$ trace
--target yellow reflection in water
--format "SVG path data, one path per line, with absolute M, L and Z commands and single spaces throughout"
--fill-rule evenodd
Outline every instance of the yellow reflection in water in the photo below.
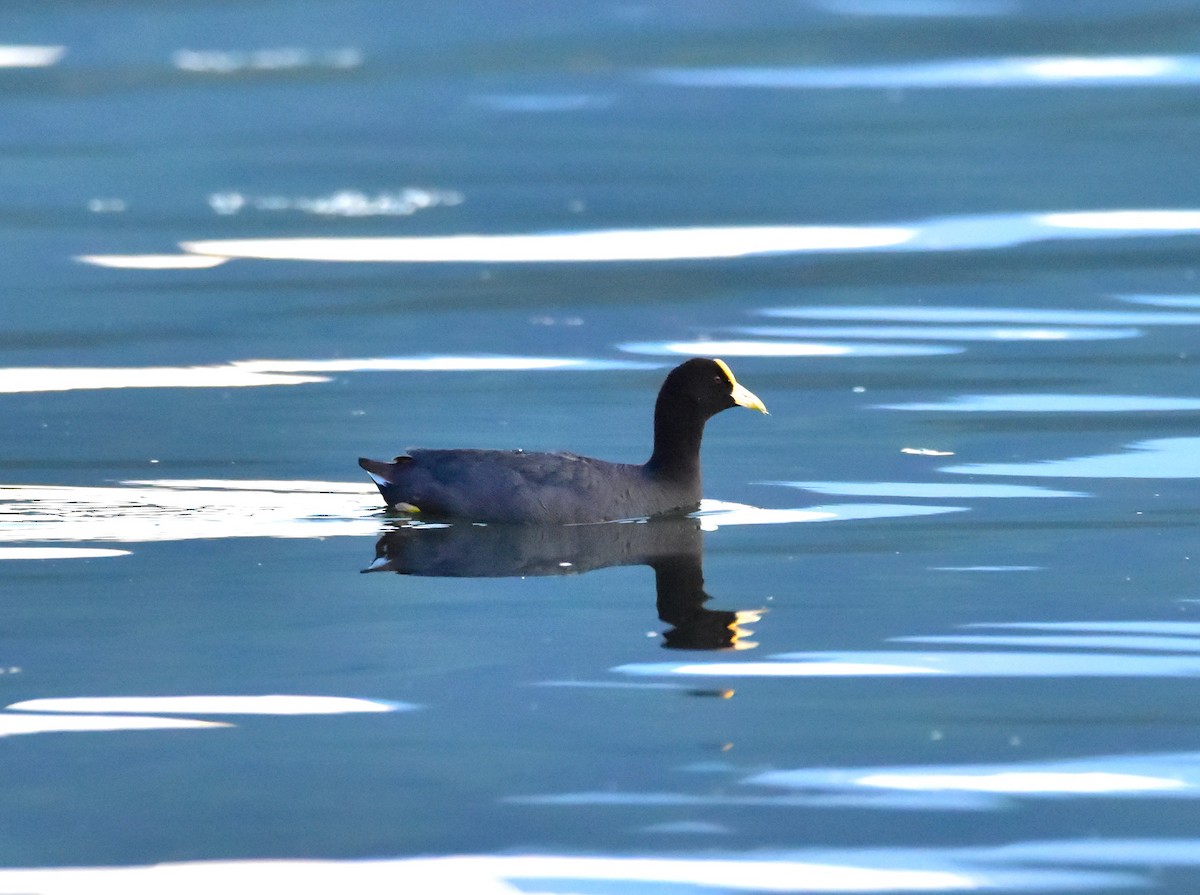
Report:
M 734 621 L 729 624 L 728 629 L 733 633 L 729 645 L 735 650 L 747 650 L 757 648 L 759 643 L 748 639 L 754 633 L 748 626 L 760 621 L 766 610 L 739 610 L 734 613 Z M 733 695 L 731 690 L 728 695 Z

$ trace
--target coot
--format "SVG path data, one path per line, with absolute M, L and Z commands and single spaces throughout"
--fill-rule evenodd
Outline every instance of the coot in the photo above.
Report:
M 525 523 L 548 524 L 584 523 L 653 516 L 696 509 L 701 497 L 700 448 L 705 422 L 715 414 L 737 405 L 767 413 L 763 401 L 738 383 L 728 365 L 719 359 L 692 358 L 670 371 L 662 386 L 655 405 L 653 453 L 645 465 L 614 463 L 563 452 L 415 449 L 391 462 L 360 458 L 359 464 L 371 476 L 389 507 L 435 519 L 458 519 L 489 523 Z

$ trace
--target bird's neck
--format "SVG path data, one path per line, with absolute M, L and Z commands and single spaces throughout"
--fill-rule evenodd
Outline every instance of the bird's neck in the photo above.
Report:
M 661 396 L 655 408 L 653 453 L 646 465 L 647 469 L 657 477 L 678 481 L 700 481 L 700 448 L 706 419 L 694 413 L 681 413 L 677 404 L 668 414 Z

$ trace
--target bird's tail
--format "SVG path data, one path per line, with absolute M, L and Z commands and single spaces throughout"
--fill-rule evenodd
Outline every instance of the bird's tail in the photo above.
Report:
M 405 480 L 404 469 L 412 463 L 412 458 L 408 456 L 399 456 L 393 461 L 382 461 L 359 457 L 359 464 L 368 474 L 375 483 L 388 506 L 401 511 L 413 513 L 420 512 L 420 508 L 411 502 L 412 498 L 409 492 L 409 485 Z
M 360 457 L 358 461 L 360 467 L 364 469 L 380 489 L 394 485 L 394 474 L 397 466 L 394 462 L 374 460 L 367 458 Z

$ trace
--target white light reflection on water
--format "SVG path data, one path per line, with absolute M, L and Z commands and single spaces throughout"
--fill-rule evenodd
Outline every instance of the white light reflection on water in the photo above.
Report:
M 760 315 L 774 318 L 951 324 L 991 324 L 1000 323 L 1024 325 L 1101 326 L 1129 327 L 1163 325 L 1200 324 L 1200 313 L 1156 311 L 1022 308 L 1018 307 L 904 306 L 819 306 L 770 308 L 759 310 Z
M 1200 478 L 1200 437 L 1178 437 L 1133 443 L 1124 453 L 1055 460 L 1047 460 L 1019 463 L 974 463 L 943 467 L 941 472 L 972 475 L 1017 476 L 1026 477 L 1183 479 Z
M 552 371 L 558 370 L 602 371 L 658 369 L 662 364 L 624 360 L 554 357 L 536 357 L 489 355 L 461 356 L 460 355 L 314 360 L 255 360 L 234 362 L 239 369 L 268 373 L 392 372 Z
M 945 355 L 961 353 L 964 349 L 954 346 L 900 344 L 892 345 L 878 343 L 870 344 L 734 340 L 698 340 L 694 341 L 633 342 L 618 345 L 619 350 L 635 354 L 656 355 L 754 357 L 900 357 Z
M 106 268 L 138 270 L 172 270 L 209 269 L 225 263 L 230 259 L 218 256 L 207 256 L 184 254 L 136 254 L 134 255 L 81 255 L 74 258 L 79 262 Z
M 477 97 L 475 101 L 482 105 L 497 111 L 512 113 L 565 113 L 610 108 L 616 99 L 609 95 L 575 94 L 547 94 L 529 93 L 527 94 L 490 94 Z
M 807 508 L 783 509 L 766 509 L 744 504 L 708 499 L 703 499 L 700 508 L 690 515 L 701 520 L 701 529 L 709 531 L 715 530 L 723 526 L 764 524 L 779 522 L 808 522 L 831 521 L 839 517 L 835 513 L 825 509 Z
M 1027 630 L 1069 631 L 1129 633 L 1175 636 L 1191 636 L 1200 637 L 1200 622 L 1166 621 L 1127 621 L 1093 621 L 978 623 L 965 625 L 966 628 L 1010 629 Z
M 103 715 L 108 714 L 287 715 L 320 715 L 392 712 L 413 709 L 410 704 L 346 697 L 271 694 L 267 695 L 225 695 L 77 697 L 30 699 L 6 706 L 7 711 Z
M 692 68 L 668 68 L 649 71 L 647 75 L 653 81 L 679 87 L 792 89 L 1001 88 L 1116 86 L 1179 86 L 1200 83 L 1200 55 L 1131 55 L 1127 56 L 1047 56 L 972 58 L 895 65 Z
M 355 482 L 327 482 L 307 480 L 255 480 L 189 479 L 156 479 L 152 480 L 129 480 L 122 483 L 126 485 L 189 490 L 226 490 L 237 491 L 330 494 L 355 494 L 374 493 L 371 487 Z
M 1076 840 L 1019 842 L 987 850 L 995 860 L 1012 862 L 1090 864 L 1100 867 L 1122 866 L 1132 868 L 1143 866 L 1191 868 L 1200 866 L 1200 840 L 1179 837 L 1175 838 L 1116 839 L 1090 837 Z
M 785 338 L 843 339 L 949 341 L 1084 341 L 1134 338 L 1142 335 L 1141 331 L 1135 328 L 1031 327 L 977 327 L 928 325 L 919 327 L 887 326 L 788 326 L 738 327 L 735 331 L 755 336 Z
M 535 889 L 544 895 L 597 891 L 600 883 L 606 892 L 671 893 L 683 891 L 855 893 L 884 892 L 1070 891 L 1151 887 L 1161 869 L 1200 865 L 1200 839 L 1113 839 L 1093 838 L 1018 842 L 992 847 L 850 848 L 777 851 L 756 850 L 752 856 L 714 854 L 702 857 L 644 855 L 486 854 L 350 860 L 273 858 L 261 860 L 200 861 L 129 866 L 0 868 L 0 887 L 12 892 L 38 892 L 44 895 L 92 895 L 103 890 L 145 894 L 168 891 L 321 890 L 326 891 L 439 893 L 456 891 L 482 895 L 515 895 Z
M 1017 647 L 1021 649 L 991 649 L 980 651 L 920 651 L 896 650 L 783 653 L 761 661 L 660 662 L 623 665 L 612 670 L 633 676 L 732 677 L 910 676 L 1005 677 L 1200 677 L 1200 623 L 1171 621 L 1072 621 L 1062 622 L 981 623 L 964 625 L 965 629 L 999 629 L 1006 633 L 892 637 L 891 642 Z M 1047 631 L 1048 635 L 1010 635 L 1007 631 Z
M 310 384 L 330 381 L 329 373 L 360 372 L 441 372 L 586 370 L 590 371 L 656 369 L 660 364 L 636 361 L 571 358 L 492 356 L 426 356 L 410 357 L 292 360 L 246 360 L 214 365 L 178 367 L 16 367 L 0 368 L 0 393 L 20 393 L 129 388 L 224 388 Z
M 92 558 L 100 558 L 129 555 L 130 551 L 117 549 L 60 547 L 0 547 L 0 561 L 9 560 L 34 560 Z M 0 513 L 4 512 L 0 507 Z
M 1200 410 L 1200 399 L 1192 398 L 1122 395 L 1072 394 L 986 394 L 956 396 L 948 400 L 935 402 L 915 402 L 875 405 L 882 409 L 914 411 L 956 412 L 1111 413 L 1189 411 Z
M 877 226 L 749 226 L 627 229 L 516 234 L 397 237 L 295 238 L 189 241 L 179 244 L 185 252 L 226 257 L 337 262 L 426 262 L 457 263 L 653 261 L 724 258 L 781 253 L 848 251 L 896 246 L 912 238 L 909 228 Z
M 935 797 L 929 793 L 914 795 L 901 791 L 848 794 L 844 792 L 751 794 L 728 792 L 699 794 L 667 791 L 582 791 L 506 797 L 503 801 L 512 804 L 563 807 L 606 807 L 613 806 L 650 808 L 673 807 L 705 808 L 726 807 L 799 808 L 864 808 L 874 810 L 916 810 L 977 811 L 994 809 L 996 800 L 976 794 L 946 791 Z
M 1018 12 L 1016 4 L 1002 0 L 924 0 L 813 0 L 814 6 L 830 13 L 858 17 L 917 18 L 969 18 L 1002 16 Z
M 375 487 L 369 483 L 262 480 L 130 480 L 115 486 L 81 487 L 57 485 L 0 485 L 0 543 L 113 541 L 129 543 L 238 537 L 309 538 L 378 535 L 381 506 Z M 775 510 L 705 498 L 696 514 L 704 531 L 735 525 L 779 524 L 924 515 L 959 511 L 963 508 L 921 505 L 865 504 Z M 20 558 L 57 558 L 78 555 L 99 555 L 97 551 L 41 547 L 21 549 Z M 126 551 L 102 551 L 104 555 L 117 555 Z
M 405 189 L 368 194 L 359 190 L 345 189 L 321 196 L 248 195 L 234 191 L 211 194 L 208 199 L 209 207 L 219 215 L 234 215 L 245 211 L 264 212 L 298 212 L 320 216 L 348 217 L 409 216 L 425 209 L 462 204 L 463 195 L 456 191 L 409 187 Z
M 1132 295 L 1121 295 L 1117 296 L 1120 300 L 1135 304 L 1174 308 L 1200 309 L 1200 295 L 1168 295 L 1146 294 L 1136 294 Z
M 987 850 L 933 849 L 859 849 L 756 852 L 751 856 L 564 855 L 544 854 L 466 855 L 362 860 L 296 859 L 210 861 L 117 867 L 0 868 L 0 886 L 9 891 L 36 891 L 45 895 L 92 895 L 95 891 L 150 892 L 179 891 L 312 890 L 354 892 L 471 893 L 475 895 L 514 895 L 535 890 L 543 895 L 562 895 L 590 891 L 654 893 L 697 892 L 798 892 L 818 893 L 1016 891 L 1074 890 L 1137 885 L 1143 877 L 1122 873 L 1020 866 L 1017 862 L 989 861 Z
M 1044 567 L 1039 566 L 1017 565 L 975 565 L 973 566 L 934 566 L 929 568 L 934 571 L 986 572 L 1005 572 L 1038 571 Z
M 57 64 L 66 52 L 66 46 L 38 45 L 0 45 L 0 68 L 24 68 L 47 67 Z
M 1112 210 L 1099 212 L 1027 213 L 949 217 L 897 224 L 835 227 L 791 225 L 771 226 L 664 228 L 485 235 L 470 234 L 439 237 L 340 237 L 190 241 L 179 244 L 185 252 L 219 257 L 340 262 L 371 262 L 498 263 L 652 261 L 719 259 L 762 255 L 862 251 L 923 251 L 936 252 L 1010 247 L 1043 241 L 1200 233 L 1200 211 L 1145 210 L 1141 211 Z
M 344 70 L 357 68 L 363 64 L 363 52 L 353 47 L 317 50 L 295 47 L 281 47 L 241 51 L 180 49 L 173 54 L 172 61 L 175 67 L 181 71 L 205 74 L 230 75 L 246 71 L 265 72 L 317 69 Z
M 892 642 L 947 643 L 966 645 L 1015 646 L 1028 648 L 1119 650 L 1188 653 L 1200 653 L 1200 623 L 1172 621 L 1074 621 L 1064 622 L 977 623 L 960 626 L 966 630 L 1001 630 L 1004 634 L 983 634 L 891 637 Z M 1049 632 L 1025 634 L 1009 634 L 1010 631 Z
M 982 635 L 944 635 L 910 636 L 890 638 L 891 642 L 930 644 L 1029 648 L 1045 650 L 1064 649 L 1140 650 L 1160 652 L 1191 652 L 1200 653 L 1200 638 L 1121 635 L 1060 635 L 1056 636 Z
M 233 726 L 225 722 L 178 718 L 144 716 L 7 714 L 0 712 L 0 737 L 49 733 L 73 733 L 125 731 L 202 729 L 223 728 Z
M 811 768 L 762 772 L 745 779 L 744 783 L 810 793 L 884 790 L 927 793 L 934 795 L 947 791 L 1010 797 L 1053 798 L 1090 796 L 1107 797 L 1200 798 L 1200 753 L 1168 753 L 1144 755 L 1106 755 L 1056 761 L 966 765 L 922 765 L 901 767 Z
M 1040 222 L 1049 227 L 1078 232 L 1092 231 L 1133 235 L 1142 234 L 1195 232 L 1200 226 L 1200 211 L 1189 209 L 1132 209 L 1126 210 L 1074 211 L 1047 213 L 1038 216 Z
M 615 672 L 633 675 L 672 675 L 704 677 L 854 677 L 939 675 L 946 673 L 942 668 L 929 667 L 930 663 L 920 664 L 919 654 L 897 652 L 892 654 L 878 653 L 814 653 L 801 656 L 801 661 L 783 661 L 787 656 L 775 657 L 780 660 L 728 662 L 675 663 L 669 662 L 625 664 L 614 668 Z
M 56 485 L 0 485 L 0 543 L 117 541 L 129 543 L 235 537 L 307 538 L 346 535 L 354 536 L 379 534 L 379 498 L 370 484 L 296 482 L 295 489 L 279 490 L 278 483 L 230 482 L 214 488 L 209 480 L 191 488 L 183 481 L 106 487 L 76 487 Z
M 892 504 L 850 504 L 788 509 L 772 509 L 710 499 L 703 499 L 699 510 L 691 515 L 701 520 L 701 528 L 709 532 L 726 526 L 841 521 L 931 515 L 966 511 L 964 507 Z
M 162 716 L 178 714 L 207 715 L 326 715 L 407 711 L 417 707 L 406 703 L 342 697 L 273 694 L 254 696 L 226 696 L 206 695 L 138 697 L 80 697 L 33 699 L 11 704 L 0 714 L 0 736 L 52 733 L 70 733 L 227 728 L 234 725 L 226 722 Z
M 883 482 L 823 482 L 764 481 L 759 484 L 781 486 L 806 490 L 828 495 L 901 497 L 942 499 L 993 498 L 1075 498 L 1092 496 L 1085 492 L 1054 490 L 1037 486 L 947 483 Z
M 638 829 L 638 834 L 681 836 L 706 835 L 727 837 L 733 835 L 734 830 L 726 825 L 704 821 L 674 821 L 647 825 Z
M 213 258 L 372 263 L 572 263 L 699 260 L 797 254 L 863 252 L 948 252 L 1006 248 L 1045 241 L 1156 237 L 1200 233 L 1200 210 L 1119 209 L 1087 212 L 1033 212 L 943 217 L 907 222 L 853 226 L 789 225 L 643 228 L 436 236 L 277 238 L 184 241 L 179 246 L 186 253 Z M 84 256 L 92 262 L 120 266 L 122 256 Z
M 1116 653 L 1064 653 L 1044 652 L 967 651 L 925 652 L 901 650 L 785 653 L 764 661 L 746 662 L 719 661 L 682 663 L 677 662 L 635 663 L 615 667 L 614 672 L 640 676 L 667 676 L 735 678 L 846 677 L 906 676 L 919 677 L 1085 677 L 1145 677 L 1200 677 L 1200 655 L 1127 655 Z
M 0 392 L 4 394 L 85 390 L 139 388 L 224 388 L 258 386 L 294 385 L 328 381 L 328 377 L 278 374 L 240 367 L 237 363 L 222 365 L 183 367 L 16 367 L 0 368 Z

